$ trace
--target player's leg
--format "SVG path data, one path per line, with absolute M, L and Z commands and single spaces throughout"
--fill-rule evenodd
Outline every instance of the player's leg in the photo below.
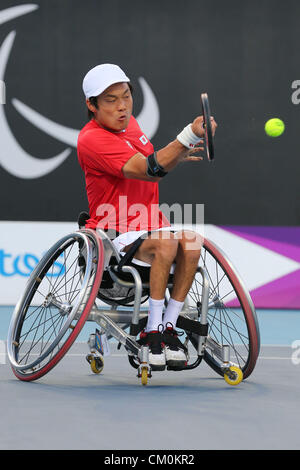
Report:
M 189 291 L 194 279 L 195 274 L 198 266 L 203 241 L 203 237 L 196 232 L 184 230 L 176 233 L 175 237 L 178 241 L 178 247 L 175 260 L 176 264 L 174 275 L 172 294 L 172 298 L 182 303 L 185 300 L 186 296 Z
M 187 360 L 187 350 L 178 338 L 178 334 L 175 328 L 177 320 L 184 303 L 186 297 L 194 280 L 195 274 L 198 266 L 203 239 L 199 234 L 189 231 L 176 232 L 176 237 L 179 241 L 178 245 L 177 254 L 175 260 L 176 264 L 174 276 L 173 285 L 171 296 L 163 318 L 164 331 L 163 338 L 165 345 L 166 362 L 169 366 L 178 367 L 183 367 Z
M 165 231 L 163 232 L 155 232 L 145 239 L 135 255 L 135 258 L 148 263 L 151 264 L 150 275 L 150 296 L 152 299 L 159 300 L 164 299 L 167 284 L 171 267 L 177 255 L 178 249 L 178 241 L 172 232 Z
M 162 321 L 165 293 L 171 267 L 177 255 L 178 247 L 178 241 L 172 232 L 154 232 L 142 243 L 134 257 L 151 265 L 150 272 L 150 287 L 149 312 L 147 324 L 145 329 L 140 336 L 140 343 L 149 345 L 149 362 L 153 369 L 160 370 L 164 369 L 166 364 L 165 353 L 162 343 Z

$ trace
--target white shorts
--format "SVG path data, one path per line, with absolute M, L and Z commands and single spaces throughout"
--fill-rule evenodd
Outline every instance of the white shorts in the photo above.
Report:
M 144 234 L 145 234 L 149 233 L 145 230 L 141 230 L 143 231 L 132 231 L 124 233 L 115 238 L 112 243 L 113 243 L 119 254 L 122 256 L 125 252 L 121 253 L 124 248 L 132 243 Z M 153 232 L 162 231 L 178 231 L 178 229 L 176 230 L 173 226 L 169 226 L 167 227 L 163 227 L 156 230 L 153 230 Z M 139 265 L 148 267 L 152 265 L 149 264 L 144 262 L 137 259 L 133 258 L 132 262 Z

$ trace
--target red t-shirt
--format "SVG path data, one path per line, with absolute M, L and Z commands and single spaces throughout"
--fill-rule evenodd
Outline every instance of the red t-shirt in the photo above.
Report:
M 113 229 L 121 233 L 139 230 L 154 230 L 171 224 L 158 208 L 159 198 L 158 183 L 125 178 L 121 169 L 127 161 L 138 152 L 147 157 L 152 154 L 154 150 L 153 146 L 141 130 L 135 119 L 132 115 L 127 130 L 114 133 L 102 128 L 93 119 L 85 125 L 79 134 L 77 146 L 79 163 L 85 174 L 86 186 L 89 208 L 90 218 L 87 222 L 86 227 L 91 228 Z

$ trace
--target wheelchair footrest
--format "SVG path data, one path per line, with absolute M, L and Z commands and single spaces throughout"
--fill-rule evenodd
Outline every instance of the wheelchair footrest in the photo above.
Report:
M 187 365 L 180 367 L 171 366 L 167 366 L 167 370 L 179 371 L 184 370 L 188 370 L 196 368 L 201 363 L 202 359 L 203 356 L 198 356 L 195 362 L 191 364 L 187 364 Z
M 201 324 L 200 322 L 193 320 L 188 319 L 181 316 L 179 316 L 176 325 L 177 327 L 190 332 L 194 333 L 200 336 L 207 336 L 208 332 L 208 327 L 209 327 L 208 323 L 206 324 Z
M 167 370 L 174 371 L 181 371 L 185 369 L 187 367 L 185 366 L 177 366 L 179 367 L 173 366 L 167 366 Z

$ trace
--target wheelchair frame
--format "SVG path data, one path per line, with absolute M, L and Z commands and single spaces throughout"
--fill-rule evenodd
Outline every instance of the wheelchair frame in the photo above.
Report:
M 8 337 L 8 356 L 14 373 L 19 379 L 29 381 L 39 378 L 55 366 L 71 346 L 86 321 L 92 321 L 99 325 L 102 333 L 114 338 L 126 349 L 131 366 L 137 369 L 143 385 L 147 384 L 148 378 L 152 376 L 148 355 L 148 346 L 141 346 L 137 341 L 137 336 L 146 323 L 147 313 L 141 313 L 141 302 L 143 289 L 149 289 L 149 283 L 143 283 L 137 268 L 128 265 L 122 266 L 121 271 L 130 275 L 134 281 L 129 282 L 121 278 L 120 273 L 109 263 L 113 255 L 119 264 L 121 258 L 107 234 L 101 230 L 96 231 L 80 227 L 79 231 L 69 235 L 69 239 L 78 237 L 85 241 L 79 251 L 78 263 L 81 255 L 85 261 L 85 270 L 81 275 L 82 284 L 79 299 L 74 307 L 66 302 L 58 301 L 50 291 L 42 304 L 46 308 L 50 305 L 59 310 L 60 318 L 68 316 L 64 326 L 43 354 L 46 358 L 57 347 L 68 328 L 75 330 L 73 336 L 65 342 L 59 351 L 50 362 L 39 371 L 38 365 L 44 357 L 40 356 L 33 363 L 18 364 L 20 343 L 19 338 L 28 309 L 27 299 L 32 299 L 35 284 L 40 282 L 40 272 L 46 277 L 45 270 L 49 263 L 50 253 L 55 253 L 56 247 L 63 246 L 62 240 L 67 244 L 68 236 L 58 242 L 46 254 L 37 266 L 31 276 L 24 294 L 16 306 L 10 325 Z M 198 366 L 203 359 L 231 385 L 236 385 L 249 376 L 254 368 L 259 352 L 259 329 L 254 307 L 250 297 L 232 266 L 226 259 L 224 254 L 218 249 L 219 256 L 223 263 L 227 262 L 226 268 L 239 287 L 238 296 L 247 308 L 244 314 L 249 334 L 249 350 L 251 354 L 244 376 L 240 366 L 230 361 L 230 345 L 216 341 L 209 333 L 208 313 L 210 308 L 215 308 L 219 301 L 210 295 L 210 277 L 205 268 L 199 267 L 197 272 L 201 275 L 202 283 L 201 301 L 190 311 L 187 298 L 175 326 L 185 330 L 187 337 L 197 351 L 197 358 L 195 362 L 180 369 L 192 369 Z M 117 302 L 108 308 L 98 308 L 95 301 L 101 283 L 102 275 L 105 270 L 109 272 L 111 279 L 120 286 L 134 289 L 135 293 L 132 311 L 124 309 L 118 309 Z M 102 353 L 89 338 L 90 353 L 86 356 L 93 372 L 100 373 L 104 363 Z M 98 247 L 98 259 L 94 258 L 94 252 L 88 247 L 91 242 L 94 247 Z M 91 276 L 91 287 L 86 273 L 93 273 L 93 263 L 97 265 L 96 273 Z M 72 326 L 72 321 L 77 321 L 78 327 Z M 129 326 L 129 334 L 124 330 Z M 99 256 L 101 248 L 103 256 Z M 211 242 L 206 241 L 212 248 Z M 167 284 L 170 289 L 172 284 Z

